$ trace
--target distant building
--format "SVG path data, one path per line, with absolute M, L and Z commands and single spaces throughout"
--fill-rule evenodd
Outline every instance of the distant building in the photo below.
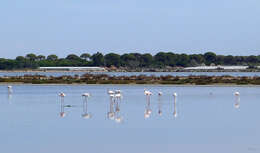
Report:
M 183 69 L 188 70 L 220 70 L 218 69 L 227 70 L 244 70 L 248 68 L 248 66 L 200 66 L 196 67 L 187 67 Z
M 101 67 L 39 67 L 39 70 L 46 71 L 103 71 L 101 72 L 106 71 L 106 69 Z

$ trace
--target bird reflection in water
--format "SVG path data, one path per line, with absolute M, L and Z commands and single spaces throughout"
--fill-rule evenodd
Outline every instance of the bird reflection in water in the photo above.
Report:
M 148 91 L 149 90 L 144 89 L 144 93 L 146 97 L 146 103 L 144 116 L 145 118 L 149 118 L 152 112 L 151 107 L 150 99 L 151 99 L 152 92 Z
M 92 117 L 93 116 L 89 113 L 88 112 L 88 99 L 90 96 L 90 94 L 88 93 L 84 93 L 83 95 L 82 93 L 83 101 L 83 112 L 82 117 L 86 119 L 88 119 Z
M 108 90 L 108 92 L 110 100 L 110 106 L 109 104 L 110 107 L 109 112 L 107 114 L 108 119 L 113 120 L 115 119 L 115 115 L 114 108 L 115 98 L 114 100 L 115 95 L 114 91 Z
M 177 93 L 173 93 L 174 101 L 174 110 L 173 114 L 176 119 L 177 115 Z
M 158 94 L 158 112 L 159 116 L 162 116 L 162 99 L 161 101 L 162 95 L 164 93 L 160 92 Z
M 120 106 L 122 98 L 122 95 L 120 90 L 116 90 L 115 93 L 115 98 L 114 96 L 115 100 L 115 120 L 117 123 L 121 123 L 123 121 L 123 117 L 121 115 L 120 110 L 121 112 Z
M 60 94 L 59 92 L 60 102 L 60 117 L 63 118 L 67 115 L 66 114 L 64 111 L 65 106 L 64 103 L 64 99 L 66 95 L 64 94 L 66 93 L 61 92 Z
M 234 106 L 237 110 L 240 106 L 240 93 L 239 92 L 236 92 L 234 93 L 235 97 L 235 102 Z

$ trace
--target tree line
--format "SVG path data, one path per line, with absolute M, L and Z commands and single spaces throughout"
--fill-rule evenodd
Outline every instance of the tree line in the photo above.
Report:
M 217 55 L 212 52 L 208 52 L 204 54 L 178 54 L 171 52 L 160 52 L 154 55 L 147 53 L 142 54 L 138 53 L 126 53 L 121 55 L 114 53 L 103 54 L 99 52 L 93 54 L 85 53 L 80 55 L 72 54 L 69 55 L 65 58 L 60 58 L 54 54 L 46 56 L 42 55 L 36 55 L 32 53 L 28 54 L 25 56 L 19 56 L 14 59 L 10 59 L 0 58 L 0 69 L 3 70 L 26 69 L 34 69 L 40 67 L 66 66 L 102 66 L 109 67 L 113 66 L 117 67 L 140 68 L 163 68 L 167 66 L 176 67 L 200 66 L 205 65 L 240 65 L 255 66 L 260 65 L 260 56 L 253 56 L 255 55 L 247 56 Z

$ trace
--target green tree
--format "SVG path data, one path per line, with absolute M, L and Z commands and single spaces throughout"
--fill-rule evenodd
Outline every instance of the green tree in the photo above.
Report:
M 182 54 L 178 56 L 177 65 L 177 66 L 181 66 L 184 67 L 188 66 L 190 61 L 189 60 L 189 56 L 186 54 Z
M 208 52 L 204 54 L 204 57 L 206 65 L 210 65 L 211 63 L 215 63 L 216 61 L 216 54 L 212 52 Z
M 43 55 L 39 55 L 39 57 L 38 55 L 36 59 L 39 61 L 45 60 L 47 58 Z
M 124 54 L 120 56 L 121 65 L 126 67 L 130 67 L 130 65 L 133 66 L 131 65 L 135 65 L 131 63 L 135 63 L 136 59 L 136 57 L 132 54 Z
M 113 65 L 117 67 L 121 66 L 120 65 L 120 55 L 113 53 L 108 53 L 110 54 L 106 54 L 105 57 L 105 66 L 109 66 L 109 67 Z
M 37 56 L 35 54 L 31 53 L 29 54 L 28 54 L 24 57 L 27 59 L 31 61 L 35 61 L 37 58 Z
M 191 54 L 193 55 L 189 55 L 191 61 L 192 59 L 193 61 L 194 62 L 199 65 L 205 62 L 204 58 L 202 54 Z
M 80 58 L 84 59 L 85 61 L 89 61 L 91 56 L 91 55 L 87 53 L 82 53 L 84 54 L 81 54 Z
M 147 53 L 145 55 L 144 53 L 141 57 L 141 61 L 140 66 L 143 67 L 150 67 L 152 64 L 153 60 L 153 56 L 151 54 Z
M 104 66 L 104 57 L 102 53 L 98 52 L 94 54 L 91 56 L 91 58 L 93 62 L 93 66 Z
M 259 62 L 258 61 L 257 56 L 256 56 L 250 55 L 252 56 L 247 57 L 246 61 L 247 59 L 247 63 L 249 63 L 255 65 Z
M 235 58 L 231 55 L 227 55 L 229 56 L 225 56 L 224 59 L 224 64 L 227 65 L 235 65 L 236 63 Z
M 164 66 L 168 65 L 167 58 L 167 54 L 163 52 L 158 52 L 160 53 L 157 53 L 154 57 L 155 64 L 159 67 L 166 67 Z
M 53 54 L 48 56 L 47 55 L 47 60 L 51 61 L 55 61 L 58 60 L 58 56 Z
M 81 58 L 78 56 L 74 54 L 71 54 L 66 57 L 67 60 L 76 61 L 81 61 Z

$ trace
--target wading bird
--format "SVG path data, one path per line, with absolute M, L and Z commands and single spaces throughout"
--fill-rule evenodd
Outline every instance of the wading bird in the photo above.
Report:
M 8 90 L 8 94 L 12 94 L 13 93 L 12 86 L 7 86 Z
M 145 118 L 149 118 L 152 112 L 150 104 L 150 97 L 152 94 L 153 93 L 149 91 L 145 89 L 144 88 L 144 93 L 146 96 L 146 106 L 144 116 Z
M 60 112 L 60 117 L 62 117 L 62 118 L 66 116 L 66 113 L 64 111 L 64 106 L 65 108 L 64 103 L 64 97 L 66 96 L 65 93 L 61 92 L 60 94 L 59 92 L 59 96 L 61 99 L 60 107 L 61 105 Z
M 86 119 L 88 119 L 92 117 L 91 114 L 88 113 L 88 99 L 90 96 L 90 94 L 88 93 L 84 93 L 83 95 L 82 93 L 83 101 L 83 112 L 82 117 Z
M 177 93 L 173 93 L 174 99 L 174 110 L 173 114 L 176 119 L 177 116 L 177 105 L 176 107 L 177 99 Z
M 234 93 L 235 97 L 235 102 L 234 107 L 238 109 L 240 106 L 240 93 L 238 92 L 236 92 Z

